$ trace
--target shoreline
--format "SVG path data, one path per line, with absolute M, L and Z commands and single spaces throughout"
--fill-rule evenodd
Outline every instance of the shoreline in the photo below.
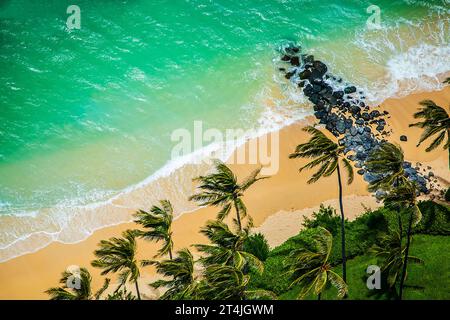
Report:
M 312 110 L 300 112 L 308 115 L 299 119 L 297 114 L 291 118 L 287 118 L 269 128 L 261 126 L 256 129 L 251 137 L 240 137 L 232 150 L 224 148 L 218 148 L 210 144 L 174 160 L 170 160 L 159 169 L 138 183 L 126 187 L 110 198 L 84 205 L 64 207 L 66 221 L 55 223 L 60 229 L 34 231 L 18 237 L 12 241 L 0 247 L 0 264 L 24 255 L 36 253 L 53 243 L 76 244 L 85 240 L 100 230 L 126 223 L 132 222 L 131 213 L 143 207 L 148 207 L 159 199 L 150 192 L 145 195 L 148 199 L 141 195 L 150 189 L 161 189 L 171 197 L 173 192 L 178 193 L 178 190 L 170 190 L 159 187 L 173 184 L 183 176 L 188 179 L 203 174 L 209 169 L 209 165 L 195 163 L 196 159 L 202 159 L 209 154 L 218 150 L 223 154 L 222 160 L 231 158 L 239 149 L 250 141 L 256 140 L 275 132 L 279 132 L 285 128 L 298 123 L 311 123 L 317 121 Z M 61 211 L 58 206 L 43 209 L 32 219 L 43 220 L 48 228 L 55 227 L 53 221 L 58 219 L 58 215 Z M 172 201 L 175 211 L 181 215 L 198 210 L 198 207 L 187 201 L 185 196 L 184 199 L 179 199 Z M 11 225 L 13 229 L 18 225 L 27 225 L 28 221 L 24 222 L 19 219 L 24 216 L 8 215 L 0 216 L 0 221 L 5 225 Z M 268 107 L 274 107 L 273 97 L 281 98 L 280 88 L 276 86 L 270 90 L 276 90 L 263 103 Z M 83 234 L 79 233 L 79 229 L 70 227 L 79 216 L 85 221 L 90 221 L 92 225 L 82 225 Z M 400 91 L 396 96 L 383 100 L 402 99 L 408 96 Z M 186 195 L 192 194 L 195 189 L 186 187 L 190 183 L 186 183 L 184 191 Z M 436 74 L 436 79 L 444 79 L 450 72 Z M 19 253 L 12 253 L 8 250 L 12 247 L 12 252 L 16 247 L 25 249 Z M 30 249 L 28 245 L 39 241 L 43 243 Z M 440 84 L 441 88 L 429 92 L 442 91 L 446 87 Z M 297 104 L 291 98 L 285 98 L 291 104 Z M 34 224 L 30 223 L 27 227 L 33 230 Z M 427 93 L 427 91 L 420 91 L 418 93 Z M 310 103 L 306 98 L 304 103 Z M 286 116 L 280 114 L 281 119 Z
M 293 150 L 297 144 L 305 140 L 306 136 L 301 130 L 301 125 L 316 120 L 313 116 L 281 128 L 278 132 L 280 137 L 280 170 L 275 176 L 257 183 L 245 195 L 244 200 L 255 222 L 256 230 L 262 230 L 270 239 L 282 236 L 288 238 L 296 234 L 294 228 L 288 231 L 273 224 L 275 218 L 281 216 L 289 221 L 296 221 L 289 226 L 298 226 L 301 213 L 311 213 L 321 203 L 333 203 L 337 196 L 337 187 L 332 177 L 323 180 L 311 185 L 306 185 L 306 178 L 312 173 L 308 171 L 298 173 L 302 160 L 289 160 L 286 155 Z M 22 255 L 0 263 L 0 281 L 2 285 L 0 299 L 44 299 L 48 297 L 42 292 L 49 287 L 56 285 L 60 274 L 66 267 L 74 264 L 87 267 L 93 275 L 93 289 L 101 286 L 102 280 L 97 269 L 90 267 L 89 262 L 94 258 L 92 253 L 100 239 L 106 239 L 112 236 L 119 236 L 124 229 L 137 227 L 132 223 L 125 222 L 113 226 L 103 227 L 96 231 L 86 239 L 76 243 L 67 244 L 59 242 L 53 242 L 38 251 Z M 389 110 L 389 126 L 394 132 L 387 140 L 398 142 L 405 152 L 405 159 L 413 163 L 420 162 L 426 165 L 431 165 L 435 176 L 439 177 L 445 181 L 450 181 L 447 153 L 440 148 L 430 153 L 425 153 L 426 143 L 418 148 L 416 146 L 421 130 L 417 128 L 408 128 L 408 124 L 412 122 L 412 115 L 418 107 L 417 102 L 426 98 L 434 100 L 437 104 L 446 107 L 450 100 L 450 87 L 438 91 L 417 93 L 400 98 L 390 98 L 381 104 L 381 109 Z M 206 239 L 197 230 L 209 219 L 215 218 L 216 208 L 197 208 L 192 211 L 181 213 L 174 222 L 174 241 L 176 250 L 194 243 L 200 243 Z M 352 219 L 362 212 L 357 204 L 370 196 L 366 189 L 366 183 L 355 171 L 355 180 L 352 185 L 343 187 L 346 199 L 354 198 L 343 205 L 350 207 L 349 203 L 355 207 L 345 214 Z M 139 259 L 149 256 L 149 252 L 156 252 L 157 245 L 139 240 Z M 257 166 L 255 165 L 230 165 L 240 179 Z M 134 201 L 136 197 L 131 197 L 113 205 L 122 206 L 131 212 L 136 210 L 126 206 Z M 143 279 L 155 276 L 152 268 L 142 269 Z M 399 137 L 404 134 L 408 136 L 408 142 L 400 142 Z M 276 244 L 282 238 L 271 240 L 272 244 Z M 250 140 L 238 148 L 238 150 L 247 146 Z M 153 186 L 143 186 L 144 190 L 148 191 Z M 191 183 L 187 188 L 191 189 L 196 186 Z M 308 197 L 301 197 L 303 190 Z M 264 204 L 259 200 L 265 199 Z

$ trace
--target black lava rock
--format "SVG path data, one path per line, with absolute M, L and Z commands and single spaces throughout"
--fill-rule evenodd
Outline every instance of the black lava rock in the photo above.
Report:
M 342 99 L 344 95 L 344 92 L 342 91 L 334 91 L 332 95 L 337 99 Z
M 364 111 L 361 115 L 362 119 L 366 121 L 369 121 L 371 119 L 369 113 L 365 112 Z
M 299 76 L 301 80 L 309 79 L 311 75 L 311 71 L 307 70 L 302 70 L 304 71 L 300 72 Z
M 373 118 L 379 117 L 381 115 L 379 111 L 378 110 L 374 110 L 370 112 L 370 116 Z
M 348 86 L 350 87 L 346 87 L 344 90 L 345 94 L 350 94 L 356 92 L 356 87 L 354 86 Z
M 321 75 L 321 76 L 325 75 L 325 74 L 327 71 L 328 70 L 326 65 L 322 62 L 318 60 L 317 60 L 313 62 L 313 68 L 318 71 Z
M 295 73 L 295 72 L 290 71 L 292 72 L 287 72 L 285 76 L 286 79 L 290 79 Z
M 300 65 L 300 61 L 299 57 L 295 56 L 293 57 L 291 57 L 290 60 L 291 65 L 295 66 L 299 66 Z

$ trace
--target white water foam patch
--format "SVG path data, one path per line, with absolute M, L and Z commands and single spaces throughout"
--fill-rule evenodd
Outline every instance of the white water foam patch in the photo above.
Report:
M 264 106 L 261 116 L 255 125 L 255 130 L 248 131 L 236 140 L 228 141 L 223 144 L 212 143 L 190 154 L 171 160 L 163 167 L 138 184 L 128 187 L 106 201 L 97 202 L 87 205 L 79 205 L 80 202 L 69 199 L 52 208 L 16 215 L 6 215 L 0 216 L 1 225 L 0 240 L 0 263 L 22 255 L 38 251 L 53 242 L 76 243 L 84 240 L 97 230 L 132 220 L 132 213 L 139 209 L 145 209 L 156 203 L 161 199 L 170 199 L 174 207 L 176 217 L 180 217 L 183 213 L 192 211 L 198 208 L 195 203 L 189 202 L 187 197 L 195 192 L 195 184 L 191 181 L 195 177 L 207 173 L 212 167 L 206 163 L 196 164 L 214 155 L 224 161 L 230 157 L 234 151 L 250 139 L 256 138 L 279 129 L 300 119 L 311 113 L 307 106 L 303 109 L 300 105 L 304 102 L 304 96 L 293 91 L 286 95 L 273 97 L 269 88 L 264 88 L 256 98 L 254 104 Z
M 438 90 L 443 87 L 442 81 L 450 70 L 450 46 L 449 42 L 450 36 L 449 19 L 448 15 L 431 14 L 425 20 L 419 21 L 400 20 L 391 26 L 384 26 L 380 30 L 371 31 L 365 30 L 357 33 L 353 45 L 360 50 L 367 61 L 371 63 L 371 68 L 379 68 L 382 75 L 374 79 L 351 79 L 361 88 L 365 91 L 369 103 L 378 104 L 390 97 L 401 97 L 417 91 L 427 91 Z
M 385 77 L 369 84 L 358 84 L 363 89 L 368 102 L 373 105 L 378 104 L 389 98 L 400 98 L 416 92 L 428 92 L 442 89 L 444 86 L 443 82 L 450 74 L 450 46 L 435 46 L 427 44 L 422 44 L 418 46 L 409 48 L 407 51 L 396 55 L 387 61 L 385 69 Z
M 391 89 L 395 95 L 401 94 L 406 95 L 415 91 L 428 91 L 440 89 L 443 87 L 442 81 L 443 75 L 450 71 L 450 46 L 441 47 L 425 44 L 419 46 L 410 48 L 407 52 L 400 54 L 389 60 L 387 66 L 389 71 L 390 83 L 393 87 Z
M 450 46 L 446 47 L 438 47 L 424 44 L 420 46 L 411 48 L 406 52 L 395 57 L 388 62 L 388 66 L 392 78 L 396 80 L 400 80 L 417 78 L 417 76 L 424 76 L 433 77 L 438 74 L 448 71 L 450 66 Z

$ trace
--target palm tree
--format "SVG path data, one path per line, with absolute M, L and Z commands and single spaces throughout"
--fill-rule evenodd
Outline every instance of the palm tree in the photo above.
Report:
M 408 125 L 411 127 L 418 127 L 424 129 L 417 146 L 429 138 L 436 135 L 437 136 L 426 149 L 427 153 L 433 150 L 443 143 L 444 139 L 448 137 L 444 145 L 444 149 L 449 149 L 449 160 L 450 158 L 450 118 L 448 112 L 443 108 L 437 105 L 432 100 L 424 100 L 419 103 L 424 107 L 414 114 L 414 118 L 419 119 L 424 119 L 424 121 Z
M 140 209 L 135 215 L 135 222 L 148 230 L 145 231 L 137 231 L 137 235 L 147 240 L 153 241 L 154 240 L 157 242 L 161 240 L 165 243 L 164 244 L 155 257 L 162 256 L 168 254 L 170 259 L 172 259 L 173 242 L 171 229 L 173 218 L 173 209 L 169 200 L 160 200 L 160 207 L 156 206 L 152 206 L 149 213 Z
M 405 256 L 400 280 L 399 293 L 399 299 L 401 300 L 407 272 L 407 265 L 410 260 L 409 253 L 412 235 L 412 227 L 420 222 L 422 215 L 420 209 L 417 204 L 417 193 L 418 195 L 417 185 L 412 182 L 408 181 L 394 188 L 385 196 L 384 201 L 386 207 L 393 207 L 399 210 L 405 210 L 409 213 L 406 244 L 404 251 Z
M 183 249 L 177 252 L 177 256 L 175 259 L 165 260 L 160 262 L 151 260 L 145 260 L 142 262 L 142 266 L 155 265 L 157 272 L 166 277 L 170 277 L 170 280 L 158 280 L 150 284 L 153 288 L 165 287 L 168 290 L 159 298 L 164 300 L 169 299 L 182 299 L 190 297 L 195 288 L 194 269 L 194 260 L 191 252 L 187 249 Z
M 204 274 L 204 279 L 200 285 L 199 285 L 197 294 L 200 299 L 215 300 L 233 300 L 256 299 L 276 299 L 276 295 L 272 292 L 265 290 L 247 290 L 247 286 L 251 276 L 245 274 L 241 271 L 232 266 L 217 264 L 206 267 Z
M 193 180 L 198 181 L 202 184 L 198 187 L 202 192 L 193 195 L 188 199 L 196 201 L 202 206 L 207 205 L 216 206 L 220 206 L 221 210 L 218 215 L 218 219 L 222 220 L 227 217 L 233 207 L 234 207 L 236 214 L 235 222 L 238 228 L 238 232 L 242 230 L 242 224 L 241 220 L 247 215 L 247 210 L 242 199 L 243 193 L 252 185 L 259 180 L 266 178 L 267 177 L 258 177 L 261 170 L 260 168 L 254 171 L 240 183 L 238 181 L 232 170 L 219 160 L 214 160 L 215 172 L 206 176 L 201 176 Z
M 65 271 L 63 272 L 60 280 L 61 286 L 51 288 L 45 291 L 50 297 L 51 300 L 90 300 L 94 298 L 98 300 L 103 292 L 107 289 L 110 281 L 109 279 L 105 279 L 103 287 L 92 296 L 92 292 L 91 287 L 92 278 L 89 272 L 86 268 L 81 268 L 76 271 Z
M 317 296 L 319 301 L 321 298 L 321 294 L 329 283 L 338 290 L 338 297 L 341 298 L 345 297 L 347 293 L 347 286 L 344 280 L 337 274 L 331 270 L 332 267 L 328 261 L 332 247 L 332 243 L 333 237 L 329 231 L 322 227 L 318 227 L 318 232 L 313 235 L 312 251 L 306 248 L 295 249 L 291 252 L 286 260 L 286 264 L 288 271 L 295 279 L 289 286 L 300 285 L 301 289 L 297 299 L 304 299 L 311 291 Z
M 375 148 L 369 155 L 365 163 L 366 171 L 377 174 L 375 180 L 369 183 L 369 191 L 374 192 L 380 189 L 385 190 L 389 190 L 392 186 L 400 184 L 407 180 L 403 166 L 404 160 L 404 155 L 402 149 L 397 145 L 387 142 L 383 142 Z
M 394 186 L 398 186 L 408 181 L 406 177 L 403 165 L 404 163 L 404 154 L 402 148 L 396 145 L 388 142 L 383 142 L 371 152 L 365 163 L 366 170 L 371 173 L 375 173 L 375 179 L 369 183 L 368 190 L 372 192 L 379 190 L 389 190 Z M 397 211 L 398 225 L 401 236 L 403 233 L 402 221 L 400 212 Z
M 337 172 L 339 195 L 339 199 L 341 218 L 341 250 L 342 258 L 343 278 L 346 282 L 346 267 L 345 232 L 345 218 L 343 206 L 341 172 L 339 162 L 340 160 L 347 172 L 348 177 L 347 184 L 352 184 L 354 176 L 352 167 L 349 161 L 344 156 L 344 147 L 340 147 L 319 130 L 311 126 L 307 126 L 303 130 L 311 134 L 312 138 L 307 143 L 301 144 L 296 147 L 295 152 L 289 155 L 290 159 L 299 158 L 312 158 L 315 159 L 299 169 L 300 172 L 306 169 L 311 169 L 317 166 L 320 166 L 319 170 L 308 180 L 308 184 L 316 182 L 322 177 L 328 177 Z
M 406 246 L 402 246 L 402 234 L 397 230 L 392 230 L 388 233 L 380 237 L 379 245 L 374 245 L 369 251 L 379 259 L 377 263 L 381 268 L 381 272 L 386 278 L 387 285 L 389 290 L 395 290 L 397 284 L 401 276 L 403 268 L 406 262 Z M 413 256 L 408 256 L 408 263 L 424 264 L 422 260 Z
M 136 231 L 128 230 L 122 233 L 122 238 L 113 237 L 108 240 L 103 240 L 99 243 L 100 249 L 93 251 L 97 259 L 91 262 L 91 266 L 103 269 L 102 273 L 100 274 L 105 275 L 111 272 L 114 273 L 119 272 L 119 282 L 120 284 L 116 291 L 126 284 L 127 281 L 133 282 L 135 285 L 137 296 L 140 301 L 140 293 L 137 281 L 140 275 L 138 264 L 136 260 Z
M 448 77 L 442 82 L 445 84 L 450 84 L 450 77 Z
M 243 247 L 245 242 L 249 236 L 249 227 L 245 228 L 236 234 L 231 231 L 226 224 L 220 221 L 208 221 L 205 227 L 200 231 L 213 243 L 209 245 L 201 244 L 194 245 L 199 251 L 207 255 L 200 259 L 205 266 L 217 264 L 233 266 L 238 270 L 242 271 L 245 267 L 250 266 L 254 267 L 257 272 L 262 273 L 264 266 L 262 262 L 257 257 L 250 253 L 245 251 Z

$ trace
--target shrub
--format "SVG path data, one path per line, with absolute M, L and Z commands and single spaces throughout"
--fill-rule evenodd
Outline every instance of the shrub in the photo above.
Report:
M 326 207 L 321 203 L 319 211 L 312 214 L 312 218 L 304 217 L 303 227 L 306 229 L 311 228 L 315 228 L 320 226 L 328 230 L 331 234 L 336 235 L 340 227 L 340 217 L 336 214 L 336 210 L 330 206 Z
M 450 235 L 450 208 L 444 205 L 431 201 L 421 201 L 418 205 L 422 213 L 422 219 L 418 225 L 414 229 L 414 233 L 428 234 L 433 235 Z
M 368 249 L 376 243 L 378 238 L 381 233 L 387 232 L 388 228 L 388 221 L 385 215 L 390 211 L 384 208 L 381 208 L 375 211 L 367 211 L 351 222 L 346 221 L 345 227 L 346 235 L 346 255 L 348 259 L 366 253 Z M 341 231 L 339 227 L 337 234 L 333 238 L 333 245 L 330 257 L 330 263 L 335 264 L 342 262 L 341 244 Z
M 243 249 L 247 252 L 252 254 L 262 261 L 265 261 L 269 255 L 270 249 L 267 241 L 263 234 L 259 233 L 251 235 L 250 235 L 244 243 Z
M 254 272 L 251 275 L 249 287 L 255 289 L 260 289 L 269 290 L 278 295 L 287 291 L 288 290 L 292 280 L 287 272 L 285 265 L 285 260 L 291 251 L 300 247 L 304 246 L 308 247 L 312 244 L 311 237 L 314 233 L 316 229 L 304 229 L 296 236 L 292 237 L 282 244 L 271 251 L 267 259 L 264 264 L 264 272 L 261 274 Z

